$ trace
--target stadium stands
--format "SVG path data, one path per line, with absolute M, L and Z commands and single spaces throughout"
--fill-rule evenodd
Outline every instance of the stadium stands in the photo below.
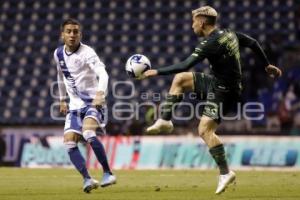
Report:
M 124 66 L 128 57 L 136 52 L 149 56 L 154 68 L 178 62 L 192 52 L 196 38 L 191 29 L 191 10 L 205 4 L 213 5 L 221 14 L 220 26 L 232 28 L 236 30 L 245 32 L 261 41 L 275 64 L 280 64 L 280 57 L 284 52 L 285 48 L 299 43 L 297 36 L 296 1 L 262 0 L 255 1 L 245 0 L 214 1 L 174 0 L 167 1 L 157 0 L 132 0 L 128 1 L 108 0 L 95 1 L 91 0 L 78 0 L 66 1 L 54 0 L 48 1 L 20 0 L 2 0 L 0 4 L 0 52 L 1 68 L 0 89 L 1 93 L 0 102 L 0 125 L 54 125 L 63 124 L 63 120 L 53 120 L 50 113 L 53 107 L 53 115 L 58 115 L 57 107 L 51 105 L 58 99 L 53 98 L 53 94 L 57 94 L 56 88 L 53 84 L 56 79 L 56 69 L 53 59 L 53 52 L 59 44 L 59 26 L 63 19 L 74 17 L 81 21 L 84 27 L 83 41 L 94 47 L 107 66 L 107 70 L 110 75 L 110 92 L 108 98 L 109 108 L 120 100 L 113 96 L 111 86 L 117 81 L 132 81 L 127 76 L 124 70 Z M 267 106 L 267 111 L 274 109 L 270 107 L 271 96 L 277 94 L 284 94 L 288 89 L 289 78 L 285 77 L 279 80 L 276 86 L 272 90 L 260 63 L 249 51 L 245 50 L 242 55 L 244 68 L 245 81 L 252 84 L 245 84 L 244 101 L 260 99 Z M 171 82 L 172 77 L 164 78 L 154 78 L 140 82 L 134 81 L 136 90 L 128 102 L 139 102 L 144 101 L 139 94 L 148 92 L 149 94 L 166 92 Z M 116 92 L 120 95 L 130 95 L 131 89 L 127 84 L 117 88 Z M 207 62 L 196 67 L 197 70 L 206 70 Z M 110 113 L 110 123 L 117 122 Z M 180 113 L 184 115 L 185 109 Z M 288 71 L 293 74 L 297 72 Z M 150 97 L 149 101 L 154 101 Z

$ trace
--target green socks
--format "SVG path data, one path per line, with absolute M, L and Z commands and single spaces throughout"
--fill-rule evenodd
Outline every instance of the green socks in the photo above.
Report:
M 163 104 L 161 108 L 161 118 L 165 120 L 171 120 L 172 118 L 172 109 L 174 104 L 177 103 L 181 102 L 183 98 L 183 94 L 176 95 L 172 95 L 168 94 L 166 98 L 166 100 Z
M 227 162 L 224 148 L 223 144 L 220 144 L 220 145 L 210 148 L 210 150 L 209 151 L 219 168 L 221 176 L 222 175 L 229 173 L 229 170 Z

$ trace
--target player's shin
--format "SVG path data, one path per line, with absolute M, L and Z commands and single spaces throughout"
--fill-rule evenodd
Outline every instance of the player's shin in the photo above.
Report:
M 97 139 L 95 131 L 91 130 L 86 130 L 83 132 L 83 136 L 85 139 L 91 146 L 96 156 L 98 161 L 99 161 L 103 168 L 103 171 L 106 173 L 112 174 L 108 163 L 105 150 L 103 144 Z
M 79 150 L 77 146 L 77 143 L 73 141 L 68 141 L 64 143 L 67 149 L 70 159 L 72 163 L 80 174 L 82 175 L 84 179 L 89 179 L 91 178 L 86 167 L 86 164 L 84 158 Z
M 172 119 L 172 111 L 176 109 L 176 106 L 173 110 L 173 106 L 182 101 L 183 97 L 183 94 L 174 95 L 168 94 L 166 98 L 166 101 L 162 104 L 161 109 L 161 118 L 168 121 Z
M 228 174 L 229 172 L 229 168 L 227 162 L 226 156 L 223 144 L 219 144 L 219 145 L 213 147 L 209 149 L 209 151 L 219 168 L 220 172 L 221 175 Z

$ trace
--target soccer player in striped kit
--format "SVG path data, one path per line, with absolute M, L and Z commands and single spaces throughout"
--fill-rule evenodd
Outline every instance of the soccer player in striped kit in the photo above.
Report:
M 54 53 L 54 58 L 57 65 L 57 73 L 60 101 L 60 112 L 67 115 L 64 128 L 64 143 L 67 149 L 71 161 L 77 170 L 83 176 L 83 188 L 84 192 L 88 193 L 92 190 L 98 188 L 99 182 L 91 177 L 88 172 L 84 158 L 78 148 L 77 143 L 81 137 L 90 144 L 98 160 L 101 164 L 103 169 L 103 177 L 100 184 L 103 187 L 116 183 L 116 178 L 112 173 L 108 163 L 104 147 L 101 142 L 96 138 L 96 129 L 99 127 L 104 129 L 105 125 L 106 110 L 105 101 L 105 97 L 107 93 L 108 77 L 104 64 L 99 58 L 94 50 L 87 45 L 81 43 L 82 33 L 82 26 L 77 20 L 71 19 L 66 19 L 61 26 L 61 38 L 65 44 L 56 49 Z M 65 101 L 67 96 L 69 97 L 69 102 Z

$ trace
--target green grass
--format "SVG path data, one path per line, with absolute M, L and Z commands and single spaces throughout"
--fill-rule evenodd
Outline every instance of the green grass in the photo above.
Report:
M 300 199 L 300 171 L 292 172 L 249 171 L 237 171 L 237 186 L 229 188 L 226 192 L 219 196 L 214 195 L 217 182 L 217 171 L 213 170 L 208 171 L 188 170 L 166 170 L 144 171 L 115 171 L 119 182 L 112 187 L 95 189 L 91 194 L 85 194 L 82 190 L 82 180 L 78 173 L 72 169 L 31 169 L 9 168 L 0 168 L 0 200 L 58 200 L 62 199 L 67 200 L 77 200 L 81 199 L 88 200 L 108 200 L 112 199 L 119 200 L 158 200 L 162 199 L 169 200 L 199 200 L 203 199 L 208 200 L 216 199 L 221 200 L 229 199 L 256 200 L 278 199 L 279 200 Z M 100 179 L 100 173 L 91 170 L 92 175 L 96 178 Z

